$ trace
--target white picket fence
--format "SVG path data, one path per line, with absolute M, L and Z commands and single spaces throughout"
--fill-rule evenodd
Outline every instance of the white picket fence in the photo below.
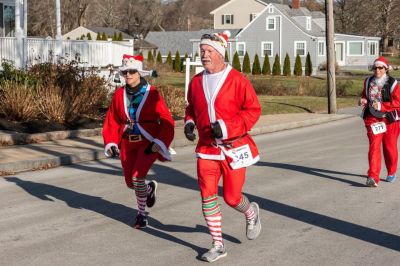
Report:
M 120 66 L 121 64 L 123 54 L 133 54 L 133 43 L 123 42 L 101 41 L 69 40 L 62 40 L 61 50 L 59 55 L 55 57 L 57 46 L 57 40 L 51 40 L 36 38 L 27 38 L 25 43 L 26 47 L 27 58 L 26 61 L 28 66 L 40 63 L 52 61 L 56 62 L 60 57 L 69 60 L 76 59 L 83 64 L 87 66 L 103 67 L 112 64 L 115 66 Z M 16 38 L 10 37 L 2 37 L 0 40 L 0 59 L 14 61 L 17 57 L 17 43 Z

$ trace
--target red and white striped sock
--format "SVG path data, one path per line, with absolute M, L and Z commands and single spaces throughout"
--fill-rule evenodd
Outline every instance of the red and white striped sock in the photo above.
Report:
M 254 218 L 256 214 L 255 213 L 248 199 L 245 195 L 242 195 L 242 198 L 240 202 L 235 208 L 237 210 L 242 213 L 244 213 L 246 220 L 250 220 Z
M 203 198 L 202 201 L 202 208 L 204 217 L 215 245 L 223 245 L 222 232 L 221 226 L 222 224 L 222 217 L 220 209 L 218 202 L 218 198 L 216 194 L 214 196 L 207 198 Z
M 133 182 L 133 188 L 134 188 L 138 206 L 138 214 L 145 215 L 145 211 L 147 195 L 147 189 L 144 178 L 138 178 L 134 177 L 132 178 Z

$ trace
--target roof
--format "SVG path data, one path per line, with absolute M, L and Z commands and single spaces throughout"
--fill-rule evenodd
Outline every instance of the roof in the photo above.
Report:
M 134 44 L 134 48 L 135 50 L 140 49 L 157 49 L 159 48 L 155 45 L 145 40 L 141 39 L 135 39 Z
M 149 32 L 145 39 L 147 41 L 153 43 L 158 46 L 159 51 L 163 55 L 167 55 L 170 51 L 173 55 L 177 50 L 181 55 L 186 53 L 189 55 L 191 55 L 193 51 L 193 44 L 190 40 L 196 39 L 200 39 L 201 36 L 206 33 L 216 33 L 222 30 L 210 29 L 203 29 L 198 31 L 176 31 L 154 32 Z M 240 31 L 236 29 L 237 30 L 231 30 L 231 39 Z
M 325 29 L 320 27 L 322 26 L 321 25 L 316 23 L 312 20 L 311 30 L 307 30 L 301 25 L 294 20 L 294 17 L 303 16 L 308 16 L 312 18 L 313 19 L 321 18 L 325 18 L 325 16 L 322 12 L 316 11 L 311 12 L 310 10 L 304 7 L 300 7 L 299 9 L 293 9 L 288 5 L 277 4 L 273 4 L 278 10 L 286 16 L 289 20 L 306 33 L 313 36 L 317 37 L 321 37 L 325 36 Z
M 290 0 L 258 0 L 256 1 L 261 2 L 265 4 L 266 5 L 270 4 L 271 3 L 289 4 L 292 1 Z
M 267 5 L 270 3 L 280 3 L 282 4 L 286 3 L 288 4 L 290 0 L 267 0 L 269 1 L 263 0 L 254 0 L 262 4 Z M 210 14 L 214 14 L 219 10 L 223 8 L 227 5 L 236 0 L 231 0 L 219 6 L 215 9 L 210 12 Z
M 107 36 L 111 36 L 115 34 L 113 33 L 118 33 L 116 34 L 122 33 L 123 40 L 124 39 L 134 39 L 134 37 L 119 30 L 114 28 L 108 27 L 87 26 L 83 26 L 86 28 L 92 31 L 100 34 L 104 32 Z

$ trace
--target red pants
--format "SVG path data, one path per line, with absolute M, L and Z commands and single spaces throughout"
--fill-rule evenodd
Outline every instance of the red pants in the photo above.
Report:
M 121 143 L 120 152 L 120 158 L 122 166 L 126 184 L 129 187 L 133 187 L 132 177 L 145 178 L 148 172 L 156 159 L 157 159 L 158 153 L 146 154 L 143 152 L 150 143 L 149 141 L 145 140 L 138 142 L 130 142 L 126 139 L 122 139 Z
M 221 161 L 215 160 L 209 160 L 198 158 L 197 163 L 197 169 L 198 181 L 201 192 L 201 197 L 204 199 L 218 194 L 218 183 L 222 174 L 223 180 L 223 196 L 226 203 L 230 206 L 234 208 L 240 203 L 242 196 L 242 189 L 244 184 L 245 178 L 246 168 L 242 168 L 234 170 L 230 168 L 226 160 Z
M 399 122 L 397 122 L 386 124 L 387 130 L 385 133 L 374 135 L 370 126 L 371 122 L 366 120 L 366 124 L 367 134 L 369 141 L 369 151 L 368 156 L 369 164 L 368 177 L 374 178 L 376 182 L 380 182 L 381 160 L 381 146 L 383 147 L 383 151 L 385 163 L 387 170 L 387 174 L 391 175 L 395 174 L 397 169 L 398 155 L 398 150 L 397 143 L 400 130 Z

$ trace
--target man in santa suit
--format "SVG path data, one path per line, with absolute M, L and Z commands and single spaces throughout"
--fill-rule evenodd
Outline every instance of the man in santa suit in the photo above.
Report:
M 400 89 L 397 80 L 392 77 L 388 74 L 389 64 L 385 58 L 381 56 L 374 61 L 373 70 L 375 74 L 364 81 L 364 87 L 359 104 L 364 107 L 362 116 L 367 130 L 367 134 L 369 141 L 369 151 L 368 155 L 369 163 L 366 185 L 372 187 L 377 187 L 380 181 L 381 161 L 381 146 L 383 146 L 383 151 L 387 173 L 386 181 L 393 182 L 396 178 L 396 174 L 398 158 L 398 153 L 397 142 L 400 130 L 399 123 L 395 121 L 399 120 L 399 114 L 397 110 L 400 108 Z
M 139 229 L 147 226 L 148 222 L 145 210 L 146 204 L 149 208 L 154 205 L 156 198 L 157 182 L 154 180 L 146 183 L 146 176 L 150 168 L 156 159 L 163 161 L 171 160 L 171 156 L 168 149 L 174 137 L 174 122 L 168 109 L 164 101 L 159 92 L 142 77 L 148 75 L 152 72 L 143 70 L 143 56 L 136 56 L 124 55 L 122 67 L 120 69 L 120 73 L 124 77 L 126 84 L 115 91 L 112 101 L 107 112 L 103 128 L 103 135 L 105 147 L 105 155 L 113 157 L 119 155 L 121 162 L 125 179 L 126 185 L 135 191 L 138 208 L 138 210 L 134 227 Z
M 203 214 L 212 237 L 213 241 L 211 249 L 201 256 L 202 260 L 211 262 L 228 255 L 222 238 L 221 225 L 222 216 L 218 199 L 218 183 L 222 175 L 223 181 L 223 194 L 225 202 L 231 207 L 244 214 L 246 222 L 246 234 L 248 239 L 254 239 L 258 237 L 261 231 L 261 226 L 259 214 L 259 206 L 254 202 L 250 203 L 247 197 L 241 193 L 245 180 L 246 167 L 255 163 L 259 160 L 258 150 L 252 138 L 248 133 L 260 117 L 261 110 L 259 102 L 251 83 L 239 72 L 223 61 L 228 39 L 230 35 L 229 30 L 223 33 L 206 34 L 201 37 L 200 50 L 202 63 L 205 70 L 195 76 L 190 83 L 187 97 L 188 103 L 185 113 L 185 126 L 184 130 L 186 137 L 193 142 L 196 137 L 193 129 L 197 128 L 199 139 L 196 149 L 198 181 L 201 193 Z

